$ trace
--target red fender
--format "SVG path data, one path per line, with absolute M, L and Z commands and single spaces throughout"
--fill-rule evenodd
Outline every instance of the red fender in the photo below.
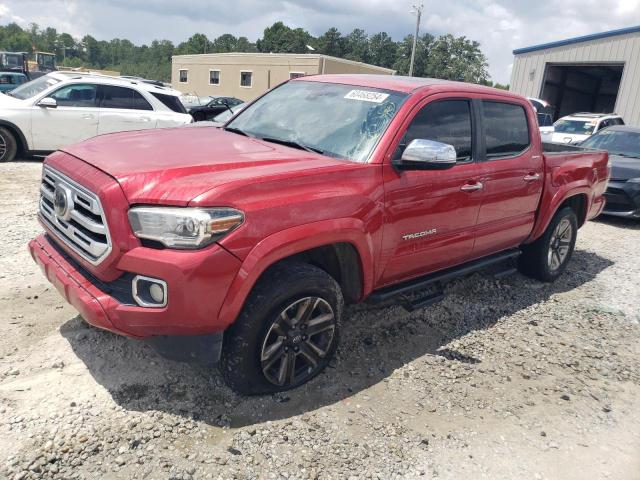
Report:
M 371 236 L 366 232 L 362 221 L 354 218 L 343 218 L 341 219 L 327 220 L 298 226 L 276 233 L 260 241 L 247 255 L 229 289 L 227 295 L 218 315 L 219 323 L 227 325 L 233 323 L 239 314 L 247 297 L 258 279 L 267 268 L 280 260 L 301 252 L 318 247 L 338 243 L 348 243 L 353 245 L 359 254 L 363 276 L 363 296 L 367 296 L 372 291 L 374 278 L 373 243 Z

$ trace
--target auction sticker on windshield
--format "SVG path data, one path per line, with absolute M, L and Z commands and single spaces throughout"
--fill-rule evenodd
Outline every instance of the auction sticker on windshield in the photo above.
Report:
M 380 92 L 361 90 L 352 90 L 343 98 L 348 99 L 370 102 L 375 103 L 381 103 L 389 97 L 389 94 Z

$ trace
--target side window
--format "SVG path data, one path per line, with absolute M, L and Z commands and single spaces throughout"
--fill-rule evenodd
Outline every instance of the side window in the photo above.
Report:
M 84 108 L 96 107 L 96 85 L 90 84 L 73 84 L 60 88 L 48 96 L 56 100 L 58 106 L 77 107 L 86 107 Z
M 486 151 L 487 159 L 495 159 L 514 156 L 519 154 L 528 148 L 530 144 L 530 138 L 528 124 L 525 110 L 522 106 L 513 104 L 499 102 L 483 101 L 483 120 L 485 133 Z
M 603 120 L 600 124 L 597 131 L 603 130 L 604 129 L 612 125 L 612 120 L 606 119 L 607 120 Z
M 180 69 L 182 70 L 179 70 L 179 82 L 182 83 L 187 83 L 188 81 L 188 70 L 184 69 Z
M 252 72 L 250 71 L 241 71 L 240 74 L 240 86 L 248 88 L 252 87 Z
M 209 83 L 212 85 L 219 85 L 220 83 L 220 70 L 210 70 L 209 73 Z
M 466 100 L 445 100 L 431 103 L 422 108 L 412 121 L 408 128 L 394 157 L 399 159 L 407 145 L 416 139 L 424 139 L 436 141 L 454 146 L 458 162 L 465 162 L 472 159 L 472 127 L 470 102 Z
M 116 86 L 102 85 L 100 88 L 100 104 L 101 108 L 123 109 L 142 110 L 153 110 L 152 106 L 149 103 L 139 92 L 129 88 Z

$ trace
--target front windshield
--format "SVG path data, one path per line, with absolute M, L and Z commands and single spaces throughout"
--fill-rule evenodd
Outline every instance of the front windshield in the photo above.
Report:
M 554 125 L 554 131 L 560 133 L 583 135 L 591 135 L 593 132 L 597 122 L 588 121 L 574 120 L 558 120 Z
M 29 82 L 23 84 L 10 92 L 11 96 L 23 100 L 37 95 L 52 86 L 60 82 L 60 80 L 49 76 L 43 76 Z
M 377 143 L 407 96 L 406 94 L 378 89 L 309 81 L 293 81 L 273 90 L 238 114 L 225 128 L 236 129 L 255 137 L 290 142 L 321 152 L 326 155 L 347 159 L 357 162 L 366 162 Z
M 606 150 L 613 155 L 619 155 L 640 158 L 640 133 L 636 132 L 609 130 L 604 130 L 582 142 L 581 146 L 589 148 Z

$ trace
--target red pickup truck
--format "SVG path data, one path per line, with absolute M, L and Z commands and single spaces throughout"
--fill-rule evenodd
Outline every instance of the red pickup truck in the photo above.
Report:
M 609 172 L 607 153 L 566 146 L 542 146 L 533 108 L 525 98 L 500 90 L 456 82 L 389 76 L 323 75 L 290 80 L 256 100 L 222 128 L 185 128 L 103 135 L 49 155 L 43 166 L 39 218 L 46 232 L 29 243 L 30 253 L 49 279 L 90 324 L 126 336 L 146 339 L 167 356 L 219 363 L 226 381 L 239 392 L 257 394 L 286 390 L 305 383 L 324 369 L 335 351 L 345 302 L 399 300 L 407 309 L 420 308 L 439 300 L 445 281 L 497 263 L 517 263 L 522 272 L 546 282 L 558 278 L 570 260 L 580 226 L 601 212 Z

